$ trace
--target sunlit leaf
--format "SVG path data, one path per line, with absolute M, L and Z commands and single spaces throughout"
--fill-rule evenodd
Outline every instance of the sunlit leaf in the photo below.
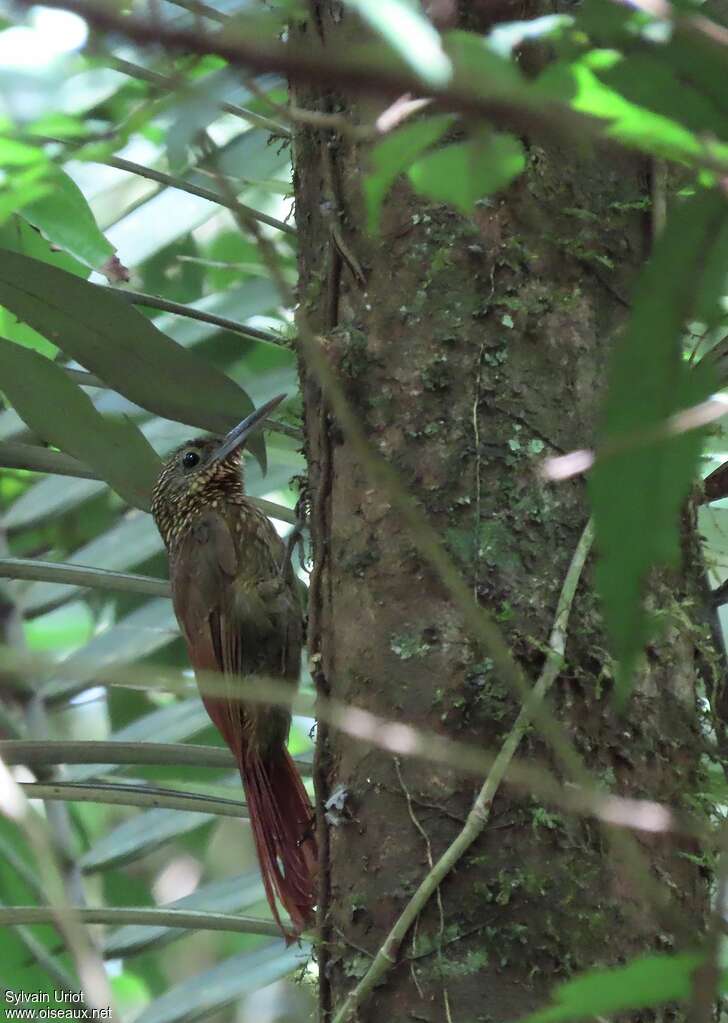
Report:
M 84 264 L 94 270 L 102 270 L 114 254 L 114 249 L 99 229 L 89 206 L 82 192 L 71 178 L 59 168 L 54 168 L 49 180 L 50 190 L 44 197 L 23 208 L 22 214 L 27 220 L 41 231 L 48 241 L 64 250 Z
M 705 150 L 705 142 L 676 119 L 649 110 L 630 101 L 600 80 L 597 72 L 602 73 L 615 65 L 617 54 L 603 53 L 601 61 L 593 53 L 588 60 L 577 61 L 570 64 L 559 63 L 548 68 L 537 81 L 532 91 L 534 98 L 566 102 L 575 110 L 607 122 L 602 130 L 606 136 L 643 150 L 667 157 L 689 161 L 699 159 Z M 728 162 L 728 146 L 717 143 L 711 148 L 714 156 Z
M 0 167 L 16 167 L 47 163 L 47 159 L 41 148 L 25 144 L 18 141 L 0 136 Z

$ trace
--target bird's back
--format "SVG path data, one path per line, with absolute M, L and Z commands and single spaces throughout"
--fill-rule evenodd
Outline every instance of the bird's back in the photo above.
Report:
M 295 577 L 285 557 L 285 546 L 266 517 L 243 497 L 202 507 L 170 558 L 170 571 L 175 612 L 186 640 L 193 666 L 199 672 L 222 672 L 225 692 L 235 695 L 235 678 L 260 676 L 262 689 L 265 679 L 296 683 L 299 677 L 302 637 L 302 614 Z M 242 724 L 251 744 L 261 749 L 284 744 L 291 718 L 287 710 L 250 702 L 240 705 Z M 208 698 L 202 685 L 203 699 L 212 718 L 223 733 L 239 731 L 238 721 L 220 720 L 220 705 L 214 693 Z

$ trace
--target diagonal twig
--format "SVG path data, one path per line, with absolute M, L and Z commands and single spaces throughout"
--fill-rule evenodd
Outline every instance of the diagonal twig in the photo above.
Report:
M 593 541 L 593 527 L 589 520 L 578 543 L 564 581 L 558 601 L 545 664 L 539 677 L 506 738 L 471 809 L 464 827 L 423 880 L 387 936 L 364 976 L 346 998 L 333 1019 L 333 1023 L 344 1023 L 349 1020 L 368 995 L 396 963 L 400 946 L 410 927 L 445 878 L 484 829 L 488 821 L 493 800 L 520 742 L 531 722 L 534 708 L 541 702 L 558 675 L 563 659 L 569 615 L 582 571 Z

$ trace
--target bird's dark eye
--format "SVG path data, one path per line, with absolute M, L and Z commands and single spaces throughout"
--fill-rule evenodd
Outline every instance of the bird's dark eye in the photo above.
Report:
M 199 454 L 193 450 L 189 450 L 183 455 L 182 462 L 185 468 L 192 468 L 198 464 L 200 460 Z

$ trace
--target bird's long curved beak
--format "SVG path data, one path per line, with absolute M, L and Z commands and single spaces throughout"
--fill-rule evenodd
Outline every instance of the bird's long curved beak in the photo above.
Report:
M 273 398 L 255 410 L 228 433 L 220 445 L 212 454 L 210 461 L 221 461 L 245 443 L 248 438 L 261 424 L 264 418 L 287 397 L 284 393 Z

